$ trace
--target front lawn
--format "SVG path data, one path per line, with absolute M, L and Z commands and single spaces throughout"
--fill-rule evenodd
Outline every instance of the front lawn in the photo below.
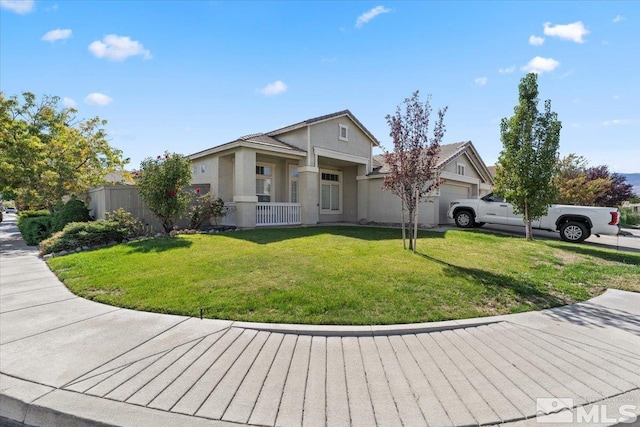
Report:
M 387 324 L 447 320 L 542 309 L 588 299 L 609 287 L 640 292 L 640 253 L 623 252 L 546 240 L 527 242 L 522 238 L 468 231 L 420 232 L 417 255 L 403 250 L 399 230 L 367 227 L 337 226 L 281 229 L 263 229 L 212 235 L 189 235 L 136 242 L 49 259 L 48 264 L 71 291 L 83 297 L 108 304 L 140 310 L 196 316 L 203 310 L 204 317 L 247 321 L 320 324 Z

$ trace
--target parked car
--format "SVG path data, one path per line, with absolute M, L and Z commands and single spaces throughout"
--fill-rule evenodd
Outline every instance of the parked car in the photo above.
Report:
M 17 214 L 18 212 L 16 208 L 14 207 L 6 207 L 5 210 L 6 214 L 7 213 Z
M 532 228 L 560 232 L 560 237 L 566 242 L 580 243 L 591 235 L 617 235 L 619 231 L 618 223 L 620 216 L 619 208 L 612 207 L 596 207 L 565 205 L 551 205 L 546 215 L 532 222 Z M 491 193 L 479 199 L 463 199 L 453 200 L 448 211 L 448 217 L 454 220 L 457 226 L 463 228 L 480 227 L 486 223 L 519 226 L 525 227 L 522 215 L 515 214 L 513 206 L 497 195 Z
M 1 209 L 0 211 L 0 222 L 4 221 L 3 220 L 3 213 Z

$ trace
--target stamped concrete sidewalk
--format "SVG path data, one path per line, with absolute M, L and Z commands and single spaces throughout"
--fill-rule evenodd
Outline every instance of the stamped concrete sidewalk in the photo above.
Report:
M 609 401 L 608 408 L 627 402 L 640 414 L 640 294 L 611 290 L 599 297 L 580 304 L 539 312 L 429 324 L 383 327 L 318 327 L 241 323 L 138 312 L 87 301 L 70 293 L 55 277 L 33 249 L 24 245 L 13 221 L 0 223 L 0 424 L 39 426 L 74 425 L 181 426 L 428 426 L 496 424 L 536 425 L 536 398 L 572 399 L 573 407 Z

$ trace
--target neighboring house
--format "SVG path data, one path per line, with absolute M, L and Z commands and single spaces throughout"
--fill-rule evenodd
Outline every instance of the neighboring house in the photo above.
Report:
M 339 112 L 311 119 L 270 132 L 248 135 L 231 142 L 189 155 L 192 162 L 192 185 L 209 185 L 212 192 L 223 199 L 230 209 L 226 223 L 245 228 L 260 226 L 353 222 L 400 223 L 400 198 L 381 189 L 385 168 L 381 157 L 371 154 L 380 143 L 348 109 Z M 486 167 L 470 141 L 442 146 L 436 173 L 447 181 L 419 208 L 420 224 L 426 227 L 448 222 L 446 211 L 451 199 L 480 196 L 490 191 L 492 180 Z

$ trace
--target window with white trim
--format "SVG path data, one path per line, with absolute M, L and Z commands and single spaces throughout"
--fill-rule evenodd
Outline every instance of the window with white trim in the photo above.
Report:
M 339 214 L 342 213 L 341 201 L 342 197 L 342 173 L 338 171 L 321 171 L 321 196 L 320 194 L 321 213 Z
M 339 140 L 344 141 L 348 141 L 348 126 L 341 124 L 339 124 Z
M 457 174 L 460 175 L 465 175 L 466 169 L 466 165 L 462 163 L 456 163 L 457 169 Z
M 206 169 L 206 164 L 204 163 L 202 163 L 200 167 L 201 171 L 201 173 L 205 173 Z
M 272 164 L 263 164 L 256 164 L 256 194 L 258 198 L 258 202 L 271 202 L 273 182 L 273 171 L 274 167 Z
M 299 203 L 298 189 L 299 187 L 298 183 L 299 177 L 298 170 L 298 166 L 294 165 L 289 165 L 289 203 Z

